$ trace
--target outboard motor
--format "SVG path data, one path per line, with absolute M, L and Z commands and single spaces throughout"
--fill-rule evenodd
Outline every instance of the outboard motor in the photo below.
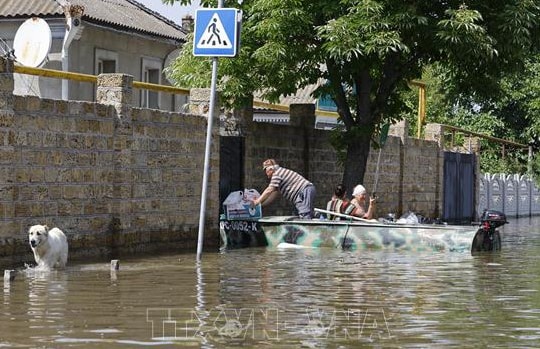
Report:
M 499 251 L 501 248 L 501 240 L 500 235 L 496 228 L 508 223 L 505 214 L 501 212 L 493 210 L 485 210 L 480 217 L 480 227 L 474 236 L 471 253 L 486 251 Z

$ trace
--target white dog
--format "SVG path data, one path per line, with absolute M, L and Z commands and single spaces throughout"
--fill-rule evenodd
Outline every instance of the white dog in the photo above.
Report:
M 34 255 L 35 261 L 40 267 L 43 266 L 49 268 L 64 268 L 66 265 L 68 257 L 68 243 L 65 234 L 57 227 L 50 229 L 45 225 L 35 225 L 30 227 L 28 232 L 30 245 Z

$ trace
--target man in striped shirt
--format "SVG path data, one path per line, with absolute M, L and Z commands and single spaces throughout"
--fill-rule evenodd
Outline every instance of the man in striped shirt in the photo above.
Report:
M 274 195 L 276 191 L 280 192 L 284 197 L 294 204 L 300 218 L 307 219 L 313 218 L 315 193 L 316 193 L 314 185 L 298 173 L 289 169 L 281 167 L 274 159 L 268 159 L 263 162 L 263 169 L 270 180 L 268 187 L 263 192 L 259 198 L 253 201 L 253 205 L 263 204 Z

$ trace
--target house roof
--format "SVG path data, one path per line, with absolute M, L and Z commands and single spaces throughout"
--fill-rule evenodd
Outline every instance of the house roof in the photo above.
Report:
M 288 105 L 296 103 L 299 104 L 308 104 L 312 103 L 315 104 L 318 100 L 311 95 L 319 86 L 318 84 L 312 84 L 297 90 L 297 91 L 294 95 L 282 96 L 281 95 L 279 103 L 284 105 Z
M 319 86 L 318 84 L 313 84 L 304 87 L 297 90 L 295 94 L 287 95 L 281 95 L 277 103 L 278 105 L 289 106 L 292 104 L 315 104 L 318 100 L 311 95 Z M 266 103 L 270 102 L 263 97 L 263 91 L 259 91 L 254 93 L 254 99 Z M 259 109 L 265 109 L 264 107 Z
M 134 0 L 34 0 L 30 1 L 26 0 L 0 0 L 0 18 L 27 18 L 35 16 L 40 17 L 53 17 L 64 16 L 64 12 L 60 3 L 66 2 L 75 5 L 81 5 L 85 8 L 82 19 L 93 23 L 111 26 L 120 29 L 127 29 L 136 31 L 161 37 L 169 38 L 181 41 L 185 41 L 185 32 L 182 27 L 148 8 Z

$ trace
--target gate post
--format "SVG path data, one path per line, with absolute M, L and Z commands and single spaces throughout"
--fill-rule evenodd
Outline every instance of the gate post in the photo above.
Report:
M 113 172 L 113 197 L 111 201 L 112 210 L 112 216 L 110 224 L 110 231 L 113 236 L 113 248 L 117 247 L 115 237 L 120 231 L 125 231 L 130 229 L 132 225 L 131 207 L 132 203 L 133 181 L 131 176 L 133 159 L 131 145 L 133 141 L 132 109 L 131 105 L 133 92 L 133 76 L 125 74 L 100 74 L 97 79 L 97 84 L 96 101 L 101 104 L 113 106 L 116 111 L 116 117 L 114 133 L 113 146 L 114 151 L 113 156 L 114 169 Z
M 440 124 L 430 123 L 426 125 L 425 130 L 425 139 L 428 140 L 436 141 L 441 149 L 441 151 L 444 147 L 444 127 Z
M 291 104 L 289 111 L 290 118 L 289 123 L 292 126 L 299 127 L 303 141 L 303 165 L 304 163 L 303 173 L 307 178 L 311 177 L 310 163 L 311 155 L 310 146 L 316 119 L 315 112 L 315 104 Z

